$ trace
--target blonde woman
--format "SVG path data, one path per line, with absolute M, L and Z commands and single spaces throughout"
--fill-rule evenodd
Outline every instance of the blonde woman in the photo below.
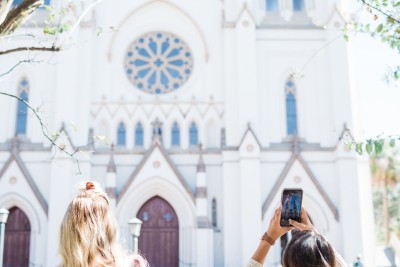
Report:
M 60 252 L 63 261 L 61 267 L 148 267 L 147 262 L 139 255 L 131 255 L 118 243 L 118 226 L 115 219 L 110 210 L 108 197 L 98 184 L 93 182 L 85 182 L 79 189 L 78 195 L 71 202 L 65 215 L 61 226 L 60 243 Z

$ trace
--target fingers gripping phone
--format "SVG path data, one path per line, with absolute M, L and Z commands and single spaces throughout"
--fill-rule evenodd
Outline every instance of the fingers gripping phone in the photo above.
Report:
M 300 222 L 301 220 L 301 208 L 302 202 L 303 190 L 299 188 L 285 188 L 282 193 L 282 197 L 281 202 L 282 208 L 280 221 L 280 225 L 284 227 L 291 226 L 290 222 L 289 224 L 289 219 L 291 219 Z

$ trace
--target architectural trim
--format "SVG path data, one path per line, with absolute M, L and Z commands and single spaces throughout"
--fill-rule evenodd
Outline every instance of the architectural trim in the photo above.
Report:
M 48 213 L 48 205 L 42 194 L 40 192 L 34 181 L 34 180 L 29 171 L 20 157 L 18 151 L 15 149 L 13 149 L 9 158 L 4 165 L 0 171 L 0 179 L 1 179 L 13 161 L 14 161 L 14 159 L 22 173 L 31 189 L 42 208 L 46 215 L 47 217 Z
M 193 25 L 196 29 L 200 35 L 201 40 L 204 47 L 205 53 L 204 58 L 205 56 L 205 61 L 208 62 L 209 58 L 209 48 L 207 44 L 205 36 L 199 25 L 196 22 L 196 21 L 183 10 L 178 6 L 170 2 L 163 0 L 153 0 L 151 1 L 141 5 L 128 14 L 127 16 L 123 18 L 121 22 L 116 28 L 121 29 L 123 25 L 127 22 L 128 18 L 132 17 L 133 15 L 141 9 L 152 4 L 156 2 L 160 2 L 169 5 L 177 10 L 183 14 Z M 111 41 L 109 45 L 107 54 L 109 62 L 110 61 L 112 61 L 112 51 L 116 38 L 118 31 L 113 34 Z
M 338 139 L 338 143 L 336 144 L 335 149 L 336 150 L 341 143 L 341 142 L 344 138 L 346 134 L 350 137 L 350 140 L 354 141 L 355 139 L 347 125 L 347 123 L 344 123 L 343 125 L 343 129 Z
M 66 128 L 65 124 L 63 121 L 60 129 L 58 132 L 60 135 L 56 137 L 53 141 L 53 142 L 57 142 L 55 141 L 60 137 L 62 133 L 65 133 L 65 135 L 69 144 L 73 150 L 76 150 L 77 148 L 72 141 L 72 140 L 68 131 Z
M 262 214 L 264 215 L 266 212 L 278 190 L 287 176 L 288 173 L 292 167 L 295 161 L 298 160 L 301 165 L 324 200 L 333 214 L 335 219 L 339 222 L 339 213 L 336 207 L 323 188 L 305 160 L 304 160 L 299 151 L 295 140 L 293 144 L 293 152 L 289 160 L 286 164 L 284 168 L 267 197 L 262 206 Z
M 194 203 L 195 201 L 195 197 L 189 186 L 180 172 L 172 160 L 169 156 L 167 152 L 158 141 L 154 142 L 151 148 L 147 151 L 142 159 L 133 172 L 130 176 L 128 180 L 122 188 L 121 192 L 118 194 L 117 199 L 117 203 L 123 198 L 125 194 L 128 190 L 131 184 L 132 184 L 136 177 L 140 172 L 152 154 L 154 150 L 158 148 L 166 161 L 180 182 Z
M 252 134 L 256 141 L 260 149 L 262 148 L 262 146 L 258 138 L 257 137 L 257 136 L 252 128 L 250 123 L 248 123 L 247 126 L 247 128 L 242 137 L 240 141 L 238 146 L 237 146 L 235 150 L 239 150 L 239 149 L 242 145 L 246 137 L 249 132 Z
M 240 11 L 238 16 L 237 17 L 236 21 L 233 23 L 233 27 L 235 27 L 236 28 L 240 20 L 246 11 L 252 20 L 254 25 L 258 24 L 255 22 L 257 21 L 255 17 L 251 11 L 248 7 L 247 2 L 245 2 L 242 7 L 241 11 Z

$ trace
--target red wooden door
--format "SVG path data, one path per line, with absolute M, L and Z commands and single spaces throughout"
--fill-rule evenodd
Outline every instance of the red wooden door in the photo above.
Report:
M 14 207 L 9 210 L 9 216 L 5 228 L 4 252 L 3 267 L 28 267 L 29 265 L 30 234 L 31 229 L 29 220 L 25 213 L 21 209 Z
M 143 221 L 141 233 L 139 240 L 139 251 L 148 261 L 151 267 L 179 267 L 179 226 L 178 219 L 174 210 L 170 204 L 160 197 L 156 196 L 147 201 L 141 208 L 136 217 Z

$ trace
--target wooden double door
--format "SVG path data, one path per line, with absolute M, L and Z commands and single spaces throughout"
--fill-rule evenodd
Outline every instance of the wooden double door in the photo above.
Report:
M 148 261 L 151 267 L 179 267 L 179 224 L 177 216 L 171 205 L 161 197 L 155 196 L 146 202 L 140 209 L 137 216 L 143 223 L 140 237 L 139 238 L 139 251 Z
M 7 222 L 5 226 L 4 254 L 3 263 L 3 267 L 29 267 L 29 258 L 30 240 L 31 228 L 29 220 L 25 213 L 21 209 L 14 207 L 9 210 L 9 214 Z

